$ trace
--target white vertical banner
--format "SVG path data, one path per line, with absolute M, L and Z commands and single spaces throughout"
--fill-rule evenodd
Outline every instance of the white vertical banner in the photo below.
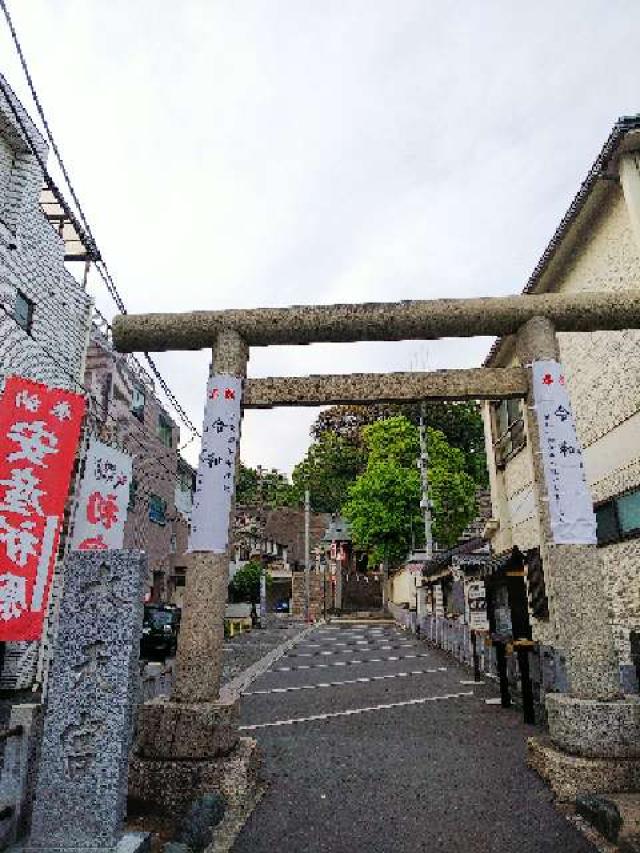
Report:
M 236 456 L 240 435 L 242 379 L 231 375 L 219 374 L 210 377 L 208 381 L 202 440 L 192 511 L 189 550 L 224 553 L 228 547 L 229 529 L 229 516 L 234 489 Z
M 72 550 L 116 550 L 123 548 L 124 530 L 130 496 L 130 487 L 132 475 L 132 458 L 124 452 L 91 438 L 86 456 L 84 473 L 81 483 L 71 545 Z
M 533 363 L 532 370 L 534 404 L 537 414 L 539 427 L 540 447 L 548 496 L 552 536 L 554 544 L 597 544 L 596 520 L 590 491 L 586 481 L 582 449 L 579 442 L 561 365 L 556 360 L 541 360 Z

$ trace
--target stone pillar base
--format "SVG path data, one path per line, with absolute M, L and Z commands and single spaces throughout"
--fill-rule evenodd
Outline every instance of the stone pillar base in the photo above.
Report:
M 151 759 L 197 759 L 214 758 L 230 753 L 238 743 L 239 698 L 232 695 L 216 702 L 202 703 L 189 703 L 177 702 L 161 697 L 145 703 L 139 707 L 134 755 Z
M 546 698 L 547 719 L 551 740 L 556 747 L 569 754 L 598 759 L 640 759 L 640 697 L 628 697 L 615 701 L 602 701 L 591 699 L 582 699 L 563 694 L 549 694 Z
M 640 758 L 612 758 L 572 755 L 557 748 L 549 737 L 535 737 L 528 740 L 527 751 L 527 762 L 549 785 L 558 799 L 562 801 L 574 802 L 578 794 L 595 793 L 619 793 L 640 791 Z
M 159 815 L 178 818 L 187 812 L 192 802 L 207 793 L 217 792 L 224 796 L 229 806 L 239 805 L 253 795 L 257 786 L 261 760 L 257 742 L 252 738 L 238 738 L 232 750 L 225 755 L 200 759 L 150 758 L 137 755 L 131 757 L 129 769 L 129 810 L 139 815 Z

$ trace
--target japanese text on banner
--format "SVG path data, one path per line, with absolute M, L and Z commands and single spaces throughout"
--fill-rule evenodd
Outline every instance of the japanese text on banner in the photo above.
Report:
M 202 442 L 193 503 L 189 550 L 194 551 L 205 551 L 222 554 L 227 548 L 229 535 L 229 515 L 234 488 L 236 456 L 240 435 L 242 380 L 238 377 L 221 374 L 210 377 L 207 390 Z
M 0 641 L 35 640 L 41 635 L 60 531 L 85 405 L 83 396 L 10 375 L 6 381 L 0 407 Z
M 591 495 L 586 481 L 582 450 L 579 442 L 561 365 L 552 360 L 533 362 L 533 396 L 538 418 L 540 445 L 548 497 L 551 528 L 554 544 L 596 544 L 596 524 Z
M 76 514 L 71 547 L 75 550 L 114 550 L 123 548 L 124 529 L 129 501 L 132 472 L 132 460 L 129 455 L 92 438 L 87 454 Z

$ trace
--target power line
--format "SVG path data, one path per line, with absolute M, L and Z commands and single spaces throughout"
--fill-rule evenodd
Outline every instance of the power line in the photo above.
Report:
M 5 0 L 0 0 L 0 4 L 6 20 L 35 105 L 46 134 L 67 186 L 95 254 L 94 264 L 110 295 L 121 313 L 126 315 L 127 309 L 107 266 L 99 251 L 90 226 L 72 182 L 61 154 L 48 123 L 15 28 Z M 192 434 L 201 437 L 199 432 L 149 355 L 145 353 L 145 357 L 164 393 L 182 421 Z M 46 178 L 50 181 L 52 190 L 58 201 L 63 201 L 42 160 L 36 152 L 30 137 L 25 128 L 19 113 L 15 108 L 11 98 L 3 85 L 3 92 L 22 130 L 27 142 L 34 152 Z

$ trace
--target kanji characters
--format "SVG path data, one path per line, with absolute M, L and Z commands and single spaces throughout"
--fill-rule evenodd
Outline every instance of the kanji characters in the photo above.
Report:
M 34 413 L 38 411 L 41 405 L 41 401 L 38 395 L 34 393 L 33 394 L 24 388 L 16 394 L 15 403 L 16 408 L 24 408 L 29 411 Z
M 79 723 L 71 723 L 62 731 L 61 742 L 64 758 L 64 772 L 68 779 L 75 779 L 83 775 L 90 766 L 95 758 L 95 744 L 97 735 L 103 730 L 103 724 L 90 720 L 87 712 L 81 712 Z
M 235 390 L 231 388 L 225 388 L 224 393 L 224 399 L 231 400 L 235 400 Z
M 566 421 L 570 418 L 571 414 L 569 410 L 565 406 L 560 405 L 554 412 L 555 416 L 564 423 Z
M 0 480 L 0 485 L 6 486 L 4 497 L 0 505 L 0 510 L 11 512 L 26 516 L 33 514 L 44 516 L 44 512 L 40 503 L 40 499 L 46 493 L 38 487 L 40 482 L 31 468 L 16 468 L 11 471 L 10 480 Z
M 76 683 L 88 676 L 96 675 L 98 682 L 103 682 L 102 675 L 103 668 L 107 663 L 109 659 L 108 653 L 105 650 L 107 644 L 99 640 L 82 647 L 83 659 L 77 664 L 72 667 L 76 677 Z
M 108 547 L 101 533 L 93 537 L 89 537 L 81 541 L 78 546 L 78 550 L 84 551 L 87 550 L 107 550 Z
M 118 519 L 118 503 L 117 496 L 113 494 L 102 495 L 98 490 L 89 495 L 86 514 L 89 522 L 93 524 L 100 524 L 109 530 Z
M 51 409 L 51 414 L 60 421 L 70 420 L 72 416 L 72 412 L 71 407 L 68 401 L 63 400 L 54 404 L 54 405 Z
M 57 453 L 58 439 L 53 433 L 46 429 L 47 424 L 43 421 L 34 421 L 30 422 L 17 422 L 10 427 L 7 437 L 13 442 L 20 445 L 20 449 L 11 453 L 7 456 L 8 461 L 16 461 L 25 460 L 37 466 L 48 467 L 44 460 L 47 455 Z
M 554 384 L 554 380 L 551 374 L 550 373 L 546 373 L 543 377 L 542 379 L 542 383 L 547 386 Z
M 29 557 L 37 554 L 38 535 L 34 535 L 35 521 L 21 521 L 18 527 L 13 527 L 4 516 L 0 516 L 0 541 L 5 543 L 7 555 L 12 562 L 21 567 L 25 566 Z
M 9 573 L 0 574 L 0 620 L 7 621 L 15 618 L 19 618 L 27 608 L 26 601 L 26 579 L 22 576 Z

